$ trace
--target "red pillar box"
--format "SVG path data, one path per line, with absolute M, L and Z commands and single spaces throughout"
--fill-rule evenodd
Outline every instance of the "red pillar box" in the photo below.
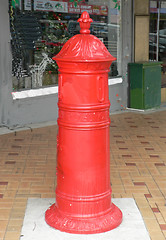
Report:
M 52 227 L 59 230 L 71 233 L 79 233 L 83 234 L 98 233 L 107 231 L 117 227 L 122 222 L 122 212 L 111 201 L 110 170 L 110 143 L 109 128 L 110 124 L 109 111 L 110 105 L 108 91 L 108 74 L 111 63 L 115 58 L 111 56 L 102 42 L 96 37 L 90 34 L 90 24 L 92 20 L 87 12 L 84 12 L 79 20 L 81 29 L 79 34 L 74 36 L 67 42 L 59 53 L 53 58 L 57 63 L 59 67 L 59 116 L 58 120 L 59 130 L 57 138 L 57 176 L 56 203 L 51 206 L 46 212 L 45 217 L 47 223 Z

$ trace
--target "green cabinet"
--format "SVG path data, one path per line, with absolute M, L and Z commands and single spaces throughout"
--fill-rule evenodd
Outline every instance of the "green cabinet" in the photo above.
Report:
M 161 62 L 140 62 L 136 63 L 129 63 L 128 65 L 129 81 L 129 106 L 130 108 L 141 109 L 148 109 L 156 107 L 159 107 L 161 103 Z

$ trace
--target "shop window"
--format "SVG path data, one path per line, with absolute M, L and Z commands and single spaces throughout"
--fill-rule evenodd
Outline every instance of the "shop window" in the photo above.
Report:
M 161 61 L 162 63 L 162 86 L 160 87 L 166 87 L 166 1 L 162 1 L 158 0 L 154 1 L 155 0 L 151 1 L 150 2 L 150 24 L 149 43 L 149 59 L 153 61 Z
M 91 27 L 91 33 L 98 37 L 105 45 L 110 53 L 117 59 L 111 66 L 109 77 L 115 77 L 121 74 L 120 48 L 121 38 L 121 23 L 121 10 L 120 1 L 116 0 L 107 0 L 103 1 L 99 0 L 95 1 L 91 0 L 63 0 L 59 1 L 55 0 L 9 0 L 9 10 L 11 35 L 12 63 L 13 85 L 13 90 L 16 91 L 22 89 L 40 88 L 42 87 L 56 85 L 58 84 L 58 68 L 52 57 L 59 52 L 67 40 L 79 32 L 79 25 L 77 21 L 83 11 L 89 12 L 90 16 L 93 20 Z

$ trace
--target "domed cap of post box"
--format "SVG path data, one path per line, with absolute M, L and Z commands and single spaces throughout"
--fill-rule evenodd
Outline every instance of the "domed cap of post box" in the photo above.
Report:
M 90 25 L 93 21 L 89 16 L 89 15 L 86 11 L 82 13 L 81 18 L 77 19 L 80 24 L 80 34 L 77 34 L 67 41 L 59 53 L 54 57 L 53 56 L 53 60 L 67 62 L 106 62 L 111 64 L 113 62 L 112 61 L 116 60 L 108 51 L 104 44 L 95 36 L 90 34 Z

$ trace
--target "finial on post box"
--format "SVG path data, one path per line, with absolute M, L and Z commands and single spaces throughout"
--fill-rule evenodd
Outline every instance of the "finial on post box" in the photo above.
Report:
M 93 23 L 93 21 L 90 17 L 88 13 L 89 12 L 84 11 L 81 16 L 82 17 L 78 19 L 78 21 L 80 25 L 81 30 L 80 31 L 81 34 L 89 34 L 90 32 L 90 25 L 92 21 Z

